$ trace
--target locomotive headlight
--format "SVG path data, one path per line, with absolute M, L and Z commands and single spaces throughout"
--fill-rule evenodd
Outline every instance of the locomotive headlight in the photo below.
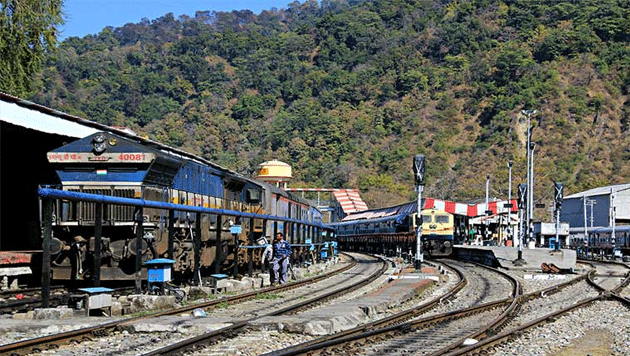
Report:
M 104 143 L 93 142 L 93 148 L 95 152 L 99 154 L 104 152 L 106 149 L 106 147 Z
M 93 138 L 93 147 L 94 151 L 98 154 L 103 153 L 106 149 L 105 139 L 106 139 L 104 135 L 101 134 L 97 135 Z
M 94 142 L 99 143 L 103 143 L 105 140 L 105 136 L 102 134 L 98 134 L 100 135 L 95 136 L 93 139 Z
M 108 142 L 110 146 L 115 146 L 117 143 L 117 139 L 115 138 L 110 138 Z

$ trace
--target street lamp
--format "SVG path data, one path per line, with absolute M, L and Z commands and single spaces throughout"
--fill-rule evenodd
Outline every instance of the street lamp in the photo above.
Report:
M 537 110 L 521 110 L 522 114 L 527 116 L 527 183 L 528 187 L 527 191 L 529 196 L 527 200 L 528 204 L 526 209 L 527 213 L 526 226 L 527 236 L 530 237 L 531 229 L 530 222 L 533 218 L 533 204 L 532 206 L 533 198 L 533 148 L 531 145 L 531 117 L 537 113 Z

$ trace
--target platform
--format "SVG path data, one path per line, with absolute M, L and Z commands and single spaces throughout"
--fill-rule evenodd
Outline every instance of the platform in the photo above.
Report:
M 532 270 L 540 270 L 543 263 L 549 264 L 553 264 L 562 270 L 573 270 L 576 265 L 576 250 L 564 249 L 558 251 L 551 250 L 548 248 L 533 248 L 535 249 L 524 248 L 522 252 L 522 256 L 525 263 L 521 265 L 513 262 L 518 259 L 518 248 L 514 247 L 496 246 L 482 246 L 456 245 L 454 248 L 454 258 L 469 261 L 480 263 L 492 267 L 499 267 L 509 269 Z

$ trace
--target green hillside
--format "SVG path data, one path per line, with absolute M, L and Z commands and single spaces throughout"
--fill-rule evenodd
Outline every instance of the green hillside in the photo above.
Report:
M 64 40 L 37 80 L 41 89 L 30 100 L 108 125 L 125 126 L 152 139 L 192 152 L 242 173 L 251 174 L 259 163 L 275 157 L 294 166 L 295 186 L 357 188 L 370 207 L 380 207 L 413 200 L 412 156 L 421 152 L 427 156 L 427 184 L 424 195 L 466 202 L 485 197 L 485 175 L 491 174 L 491 197 L 507 198 L 507 161 L 514 160 L 513 187 L 525 181 L 526 118 L 519 113 L 523 109 L 538 109 L 533 128 L 537 202 L 549 204 L 553 196 L 551 178 L 565 183 L 565 195 L 592 187 L 630 181 L 630 5 L 627 0 L 556 1 L 508 0 L 415 1 L 407 0 L 293 2 L 287 9 L 261 12 L 199 12 L 192 18 L 167 15 L 155 20 L 104 29 L 98 35 Z M 548 216 L 545 209 L 539 209 L 538 216 Z

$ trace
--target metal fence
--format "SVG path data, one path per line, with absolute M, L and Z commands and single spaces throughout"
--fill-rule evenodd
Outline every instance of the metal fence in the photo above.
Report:
M 51 269 L 51 247 L 53 219 L 53 207 L 56 200 L 83 202 L 83 206 L 91 206 L 94 210 L 86 213 L 94 217 L 94 230 L 95 246 L 101 246 L 103 214 L 104 216 L 103 206 L 134 207 L 138 210 L 137 214 L 140 218 L 136 222 L 136 246 L 142 246 L 143 229 L 142 212 L 143 208 L 163 209 L 169 212 L 169 256 L 173 256 L 173 223 L 176 212 L 184 212 L 198 214 L 207 214 L 215 216 L 219 227 L 224 216 L 246 219 L 250 219 L 250 226 L 253 226 L 253 219 L 260 219 L 264 221 L 263 226 L 267 226 L 267 221 L 272 221 L 276 230 L 278 222 L 285 222 L 299 227 L 297 231 L 303 231 L 302 227 L 311 232 L 313 236 L 321 236 L 321 231 L 326 231 L 329 237 L 330 228 L 320 223 L 311 223 L 300 220 L 278 216 L 196 206 L 183 205 L 142 199 L 83 193 L 42 187 L 38 191 L 42 204 L 43 249 L 42 266 L 42 307 L 48 307 L 50 299 Z M 99 248 L 94 248 L 93 283 L 95 287 L 99 286 L 101 258 Z M 136 291 L 140 293 L 141 285 L 141 272 L 142 254 L 136 253 L 135 275 Z M 200 256 L 196 249 L 194 275 L 198 276 Z M 249 249 L 249 269 L 251 274 L 253 249 Z M 221 242 L 220 234 L 222 229 L 217 229 L 217 242 L 219 248 Z M 196 219 L 198 232 L 201 228 L 200 224 L 202 219 Z M 220 254 L 220 248 L 216 251 Z

